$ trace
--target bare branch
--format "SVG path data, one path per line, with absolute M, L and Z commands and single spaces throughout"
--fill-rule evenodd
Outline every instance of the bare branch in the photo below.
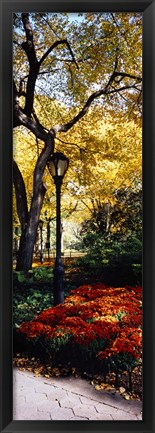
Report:
M 14 79 L 13 82 L 13 101 L 14 105 L 18 106 L 19 101 L 18 97 L 18 93 L 16 85 Z
M 66 215 L 66 219 L 67 218 L 71 215 L 77 210 L 78 202 L 79 201 L 77 201 L 73 208 L 69 210 L 68 211 Z M 67 212 L 67 209 L 66 210 Z
M 55 136 L 55 134 L 54 130 L 46 131 L 45 130 L 41 124 L 38 124 L 38 122 L 28 117 L 19 106 L 15 106 L 14 109 L 15 125 L 13 126 L 17 126 L 22 125 L 29 129 L 37 138 L 45 142 L 46 143 L 50 136 Z
M 49 22 L 48 19 L 47 19 L 43 16 L 42 15 L 40 12 L 39 14 L 42 20 L 43 18 L 44 21 L 49 27 L 55 35 L 56 37 L 60 37 L 58 35 Z
M 92 208 L 82 199 L 79 200 L 88 208 L 88 209 L 91 213 L 92 215 Z
M 21 45 L 15 40 L 13 40 L 13 43 L 19 47 L 20 49 L 21 47 Z
M 118 30 L 123 37 L 124 37 L 124 38 L 126 42 L 126 32 L 122 32 L 120 26 L 119 26 L 115 17 L 113 13 L 111 13 L 111 14 L 113 21 L 115 24 Z
M 129 73 L 119 72 L 116 71 L 115 74 L 115 76 L 119 76 L 123 78 L 127 77 L 128 78 L 134 79 L 140 82 L 142 81 L 142 77 L 130 74 Z
M 73 52 L 67 39 L 55 41 L 52 45 L 44 54 L 40 60 L 39 62 L 37 59 L 33 41 L 33 33 L 29 20 L 29 14 L 27 13 L 22 13 L 22 19 L 26 35 L 26 42 L 23 42 L 21 46 L 24 50 L 26 52 L 29 63 L 30 68 L 29 71 L 27 83 L 27 88 L 25 102 L 25 106 L 24 111 L 26 115 L 30 117 L 32 113 L 33 108 L 34 96 L 34 92 L 36 80 L 39 73 L 40 66 L 41 66 L 43 62 L 54 48 L 55 48 L 59 45 L 64 44 L 66 45 L 77 68 L 79 69 L 78 65 L 74 56 Z
M 31 64 L 37 62 L 37 60 L 34 46 L 33 39 L 33 33 L 29 20 L 29 13 L 22 13 L 22 19 L 24 28 L 26 35 L 26 42 L 24 42 L 23 41 L 22 46 L 28 57 L 29 63 Z
M 21 46 L 24 50 L 27 56 L 29 63 L 30 68 L 27 82 L 27 86 L 25 102 L 25 106 L 24 110 L 26 115 L 30 117 L 32 112 L 34 99 L 34 94 L 35 84 L 39 70 L 39 64 L 37 60 L 36 54 L 33 41 L 33 33 L 29 20 L 29 14 L 27 13 L 22 13 L 22 20 L 26 35 L 26 42 L 23 42 Z
M 69 50 L 73 60 L 78 70 L 79 68 L 79 67 L 76 61 L 72 50 L 68 41 L 66 40 L 68 39 L 63 39 L 65 40 L 58 40 L 53 43 L 50 48 L 46 51 L 42 57 L 39 62 L 39 64 L 40 66 L 47 57 L 53 50 L 55 48 L 59 45 L 64 44 L 68 47 Z
M 103 95 L 108 95 L 110 94 L 122 92 L 122 91 L 135 88 L 135 83 L 130 85 L 126 85 L 119 88 L 115 88 L 111 90 L 111 86 L 114 81 L 116 76 L 123 76 L 123 78 L 128 77 L 136 79 L 137 78 L 139 82 L 141 77 L 136 77 L 129 74 L 128 74 L 116 72 L 114 68 L 114 71 L 111 76 L 106 86 L 102 89 L 93 93 L 87 100 L 86 104 L 84 106 L 75 117 L 65 124 L 63 125 L 56 125 L 52 128 L 55 130 L 55 134 L 57 132 L 66 132 L 74 125 L 87 113 L 90 106 L 95 99 Z M 116 68 L 116 63 L 115 66 Z
M 64 141 L 57 137 L 56 136 L 56 140 L 60 141 L 61 143 L 66 144 L 70 146 L 73 146 L 77 147 L 81 152 L 81 150 L 85 152 L 87 152 L 87 149 L 82 148 L 81 146 L 76 143 Z
M 38 138 L 36 136 L 36 141 L 37 151 L 37 155 L 39 158 L 39 145 Z
M 43 126 L 40 122 L 34 109 L 33 110 L 32 114 L 33 112 L 33 116 L 35 120 L 35 121 L 41 129 L 42 127 L 43 129 Z M 46 130 L 48 133 L 48 129 L 44 127 L 44 132 Z

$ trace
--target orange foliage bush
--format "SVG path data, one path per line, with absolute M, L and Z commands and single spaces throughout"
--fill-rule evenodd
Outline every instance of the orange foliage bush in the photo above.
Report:
M 119 368 L 121 365 L 121 357 L 126 355 L 129 363 L 134 361 L 133 366 L 141 358 L 142 350 L 142 287 L 130 287 L 118 288 L 108 287 L 100 283 L 93 285 L 84 285 L 73 291 L 66 299 L 63 305 L 52 307 L 40 313 L 35 319 L 20 326 L 18 332 L 24 335 L 27 340 L 35 341 L 39 338 L 52 348 L 57 344 L 60 351 L 68 342 L 73 351 L 74 347 L 79 350 L 82 348 L 89 350 L 89 356 L 95 355 L 97 361 L 104 361 L 104 364 L 110 360 L 115 361 L 119 359 Z

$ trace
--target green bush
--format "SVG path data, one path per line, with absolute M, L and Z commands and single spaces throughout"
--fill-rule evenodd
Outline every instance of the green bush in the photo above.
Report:
M 19 284 L 17 283 L 22 283 L 26 285 L 29 285 L 38 282 L 50 282 L 50 281 L 53 277 L 53 269 L 44 266 L 40 266 L 35 268 L 34 268 L 27 273 L 25 276 L 25 273 L 22 271 L 14 271 L 13 274 L 13 279 L 14 285 Z
M 90 233 L 85 236 L 84 241 L 86 255 L 75 260 L 73 266 L 81 267 L 86 272 L 91 276 L 92 275 L 96 276 L 102 273 L 106 283 L 115 285 L 120 284 L 141 284 L 142 278 L 142 242 L 138 239 L 134 237 L 130 236 L 125 240 L 120 239 L 119 241 L 115 239 L 106 240 L 96 233 Z
M 19 327 L 21 323 L 31 320 L 41 312 L 41 311 L 50 307 L 53 305 L 53 293 L 50 289 L 46 289 L 38 290 L 33 288 L 29 288 L 25 290 L 14 289 L 13 294 L 13 325 L 14 329 Z
M 134 237 L 129 237 L 126 239 L 122 239 L 118 240 L 112 238 L 108 240 L 102 238 L 102 236 L 95 233 L 91 233 L 85 238 L 86 250 L 88 257 L 96 262 L 100 261 L 100 263 L 108 263 L 112 265 L 118 263 L 122 264 L 122 262 L 133 263 L 141 263 L 142 242 Z

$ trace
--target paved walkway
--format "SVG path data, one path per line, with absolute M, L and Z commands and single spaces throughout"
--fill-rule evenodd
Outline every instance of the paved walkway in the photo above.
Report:
M 21 371 L 14 367 L 13 404 L 13 420 L 87 420 L 107 420 L 111 421 L 118 420 L 142 420 L 142 402 L 134 400 L 127 401 L 118 394 L 113 394 L 109 392 L 101 390 L 97 391 L 91 384 L 84 379 L 69 377 L 62 377 L 46 378 L 41 376 L 37 378 L 33 373 L 26 371 Z

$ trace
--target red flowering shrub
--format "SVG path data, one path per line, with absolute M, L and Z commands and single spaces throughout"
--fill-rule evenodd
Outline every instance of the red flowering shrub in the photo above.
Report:
M 39 337 L 42 335 L 45 335 L 46 337 L 50 335 L 52 335 L 53 329 L 51 326 L 44 324 L 42 322 L 33 320 L 35 321 L 33 321 L 27 322 L 22 325 L 22 329 L 19 330 L 24 334 L 30 339 L 34 338 Z
M 108 347 L 102 353 L 102 351 L 97 354 L 98 358 L 100 359 L 104 359 L 116 354 L 125 353 L 127 353 L 134 357 L 134 358 L 139 359 L 141 355 L 142 343 L 142 331 L 139 329 L 134 329 L 134 333 L 132 328 L 126 328 L 122 330 L 124 331 L 120 331 L 119 335 L 117 336 L 115 340 L 111 341 Z
M 89 354 L 91 361 L 103 364 L 106 369 L 107 365 L 111 369 L 115 367 L 120 369 L 125 367 L 130 369 L 141 358 L 142 344 L 142 287 L 111 288 L 99 283 L 95 285 L 84 285 L 73 291 L 66 299 L 64 304 L 49 308 L 41 313 L 32 321 L 22 324 L 18 330 L 20 334 L 25 336 L 27 340 L 33 341 L 37 345 L 44 348 L 45 355 L 50 355 L 52 359 L 59 353 L 65 359 L 65 355 L 71 361 L 77 357 L 83 359 L 87 362 Z

